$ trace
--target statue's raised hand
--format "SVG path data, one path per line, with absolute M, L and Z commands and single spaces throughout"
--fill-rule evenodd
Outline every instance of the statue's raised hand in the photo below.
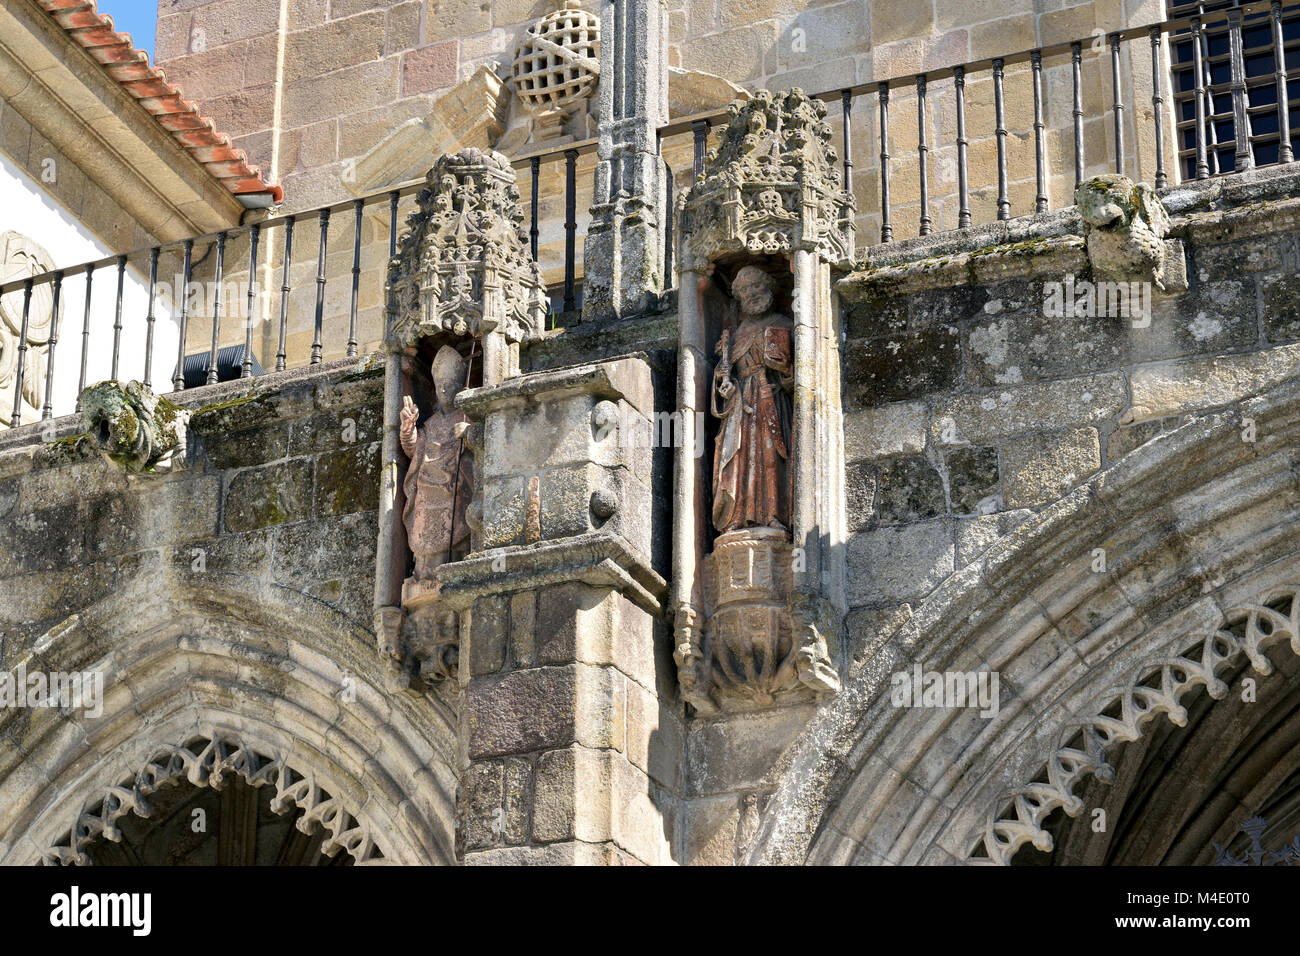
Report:
M 403 431 L 409 431 L 415 427 L 418 417 L 418 410 L 411 396 L 403 396 L 403 405 L 400 411 L 400 423 Z

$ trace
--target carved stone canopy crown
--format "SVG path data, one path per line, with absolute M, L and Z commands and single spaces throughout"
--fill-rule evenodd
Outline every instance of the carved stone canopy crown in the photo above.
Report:
M 427 185 L 417 195 L 417 208 L 410 216 L 389 269 L 387 293 L 392 322 L 388 338 L 389 348 L 402 351 L 424 336 L 443 332 L 481 337 L 498 331 L 508 343 L 522 343 L 539 337 L 546 326 L 547 300 L 540 272 L 531 257 L 513 169 L 504 155 L 471 147 L 439 158 L 426 177 Z
M 854 255 L 853 198 L 843 191 L 841 174 L 824 103 L 797 89 L 782 92 L 759 91 L 750 99 L 733 101 L 719 146 L 708 153 L 703 174 L 682 199 L 682 254 L 684 267 L 700 269 L 719 255 L 727 252 L 786 253 L 799 249 L 814 251 L 833 264 L 848 265 Z

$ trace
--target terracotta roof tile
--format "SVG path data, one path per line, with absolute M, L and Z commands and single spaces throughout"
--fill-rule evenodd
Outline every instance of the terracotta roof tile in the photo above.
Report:
M 115 32 L 111 16 L 97 12 L 96 0 L 36 0 L 41 7 L 105 68 L 106 73 L 135 98 L 147 112 L 232 193 L 240 197 L 268 193 L 276 204 L 283 200 L 283 187 L 265 182 L 258 166 L 248 164 L 246 152 L 231 147 L 230 137 L 217 131 L 211 119 L 200 115 L 196 104 L 184 98 L 180 89 L 167 81 L 163 70 L 150 66 L 148 54 L 135 48 L 129 34 Z

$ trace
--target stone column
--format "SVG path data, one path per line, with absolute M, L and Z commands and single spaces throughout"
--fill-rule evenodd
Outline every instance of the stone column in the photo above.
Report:
M 526 375 L 461 394 L 457 403 L 483 430 L 479 474 L 483 507 L 483 551 L 439 569 L 440 594 L 461 617 L 459 681 L 463 690 L 461 787 L 458 803 L 458 849 L 465 863 L 671 863 L 683 737 L 661 615 L 666 583 L 649 567 L 652 391 L 649 368 L 639 359 L 622 360 Z
M 664 239 L 668 218 L 665 170 L 658 150 L 657 129 L 667 122 L 667 64 L 662 0 L 603 0 L 602 9 L 601 83 L 599 92 L 598 161 L 593 192 L 592 218 L 584 248 L 584 321 L 646 312 L 664 287 Z

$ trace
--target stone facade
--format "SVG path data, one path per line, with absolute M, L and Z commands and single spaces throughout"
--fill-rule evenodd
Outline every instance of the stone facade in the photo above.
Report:
M 1054 862 L 1209 862 L 1211 843 L 1176 840 L 1139 849 L 1046 817 L 1051 807 L 1147 817 L 1095 781 L 1134 771 L 1122 743 L 1189 733 L 1241 747 L 1262 730 L 1223 688 L 1249 666 L 1263 696 L 1282 692 L 1295 636 L 1294 336 L 1285 278 L 1297 268 L 1296 176 L 1284 170 L 1165 192 L 1169 236 L 1185 248 L 1188 288 L 1152 292 L 1150 315 L 1064 320 L 1045 314 L 1053 283 L 1091 276 L 1081 223 L 1072 211 L 892 250 L 876 247 L 835 286 L 847 334 L 843 348 L 848 620 L 830 661 L 844 687 L 836 694 L 708 715 L 686 702 L 673 659 L 667 585 L 676 574 L 661 534 L 669 513 L 653 503 L 673 468 L 669 455 L 637 441 L 671 405 L 675 317 L 597 343 L 581 326 L 523 347 L 519 373 L 464 394 L 458 403 L 478 426 L 484 523 L 473 554 L 440 572 L 442 599 L 459 612 L 460 665 L 454 681 L 395 686 L 370 633 L 384 400 L 380 362 L 338 363 L 254 385 L 222 384 L 186 394 L 187 442 L 170 470 L 128 474 L 67 418 L 53 443 L 34 442 L 34 425 L 4 436 L 5 668 L 104 671 L 106 720 L 86 720 L 87 744 L 59 730 L 79 717 L 7 711 L 1 842 L 9 862 L 87 852 L 122 823 L 97 816 L 101 795 L 157 748 L 189 747 L 174 772 L 222 758 L 242 780 L 282 765 L 317 782 L 323 796 L 276 797 L 287 814 L 331 799 L 346 812 L 321 846 L 363 861 L 496 863 L 1007 862 L 1046 851 Z M 891 676 L 918 666 L 1000 674 L 999 718 L 991 723 L 972 710 L 901 709 L 891 704 Z M 1246 807 L 1202 823 L 1226 841 Z M 1200 811 L 1172 788 L 1161 806 L 1184 819 Z M 1065 729 L 1092 714 L 1095 736 L 1078 741 Z M 1180 779 L 1173 751 L 1163 772 Z M 188 692 L 167 692 L 183 672 Z
M 835 109 L 797 89 L 740 96 L 672 207 L 653 139 L 671 109 L 671 62 L 689 66 L 702 37 L 737 79 L 760 87 L 823 68 L 795 48 L 796 30 L 854 67 L 898 73 L 1075 35 L 1123 16 L 1103 3 L 1027 14 L 996 4 L 972 12 L 873 4 L 603 2 L 597 146 L 583 171 L 593 198 L 584 322 L 546 329 L 545 269 L 533 260 L 510 159 L 491 149 L 518 127 L 484 58 L 552 6 L 311 2 L 244 17 L 220 0 L 169 5 L 159 36 L 181 71 L 206 62 L 253 149 L 303 151 L 322 123 L 322 183 L 346 169 L 343 128 L 413 111 L 407 132 L 357 133 L 375 178 L 396 176 L 430 137 L 456 138 L 436 103 L 478 112 L 428 173 L 390 259 L 383 216 L 359 216 L 364 236 L 333 237 L 304 271 L 359 250 L 360 356 L 159 397 L 136 382 L 103 382 L 82 392 L 80 413 L 0 433 L 0 677 L 28 673 L 77 692 L 59 706 L 0 704 L 0 863 L 135 862 L 327 858 L 359 864 L 1203 864 L 1243 851 L 1243 828 L 1273 851 L 1288 839 L 1300 763 L 1293 688 L 1300 671 L 1299 424 L 1300 173 L 1290 164 L 1157 188 L 1144 182 L 1142 137 L 1131 138 L 1134 178 L 1111 173 L 1104 145 L 1068 205 L 1030 215 L 1029 179 L 1012 182 L 1012 218 L 953 230 L 951 182 L 937 181 L 937 233 L 882 242 L 859 175 L 845 190 Z M 199 806 L 226 783 L 234 831 L 189 845 L 148 822 L 156 800 Z M 1061 68 L 1048 64 L 1049 113 L 1062 117 Z M 610 83 L 616 48 L 648 67 Z M 436 456 L 411 439 L 421 415 Z M 950 118 L 941 106 L 930 118 L 946 143 Z M 277 819 L 308 839 L 281 841 Z M 989 103 L 971 81 L 972 111 Z

